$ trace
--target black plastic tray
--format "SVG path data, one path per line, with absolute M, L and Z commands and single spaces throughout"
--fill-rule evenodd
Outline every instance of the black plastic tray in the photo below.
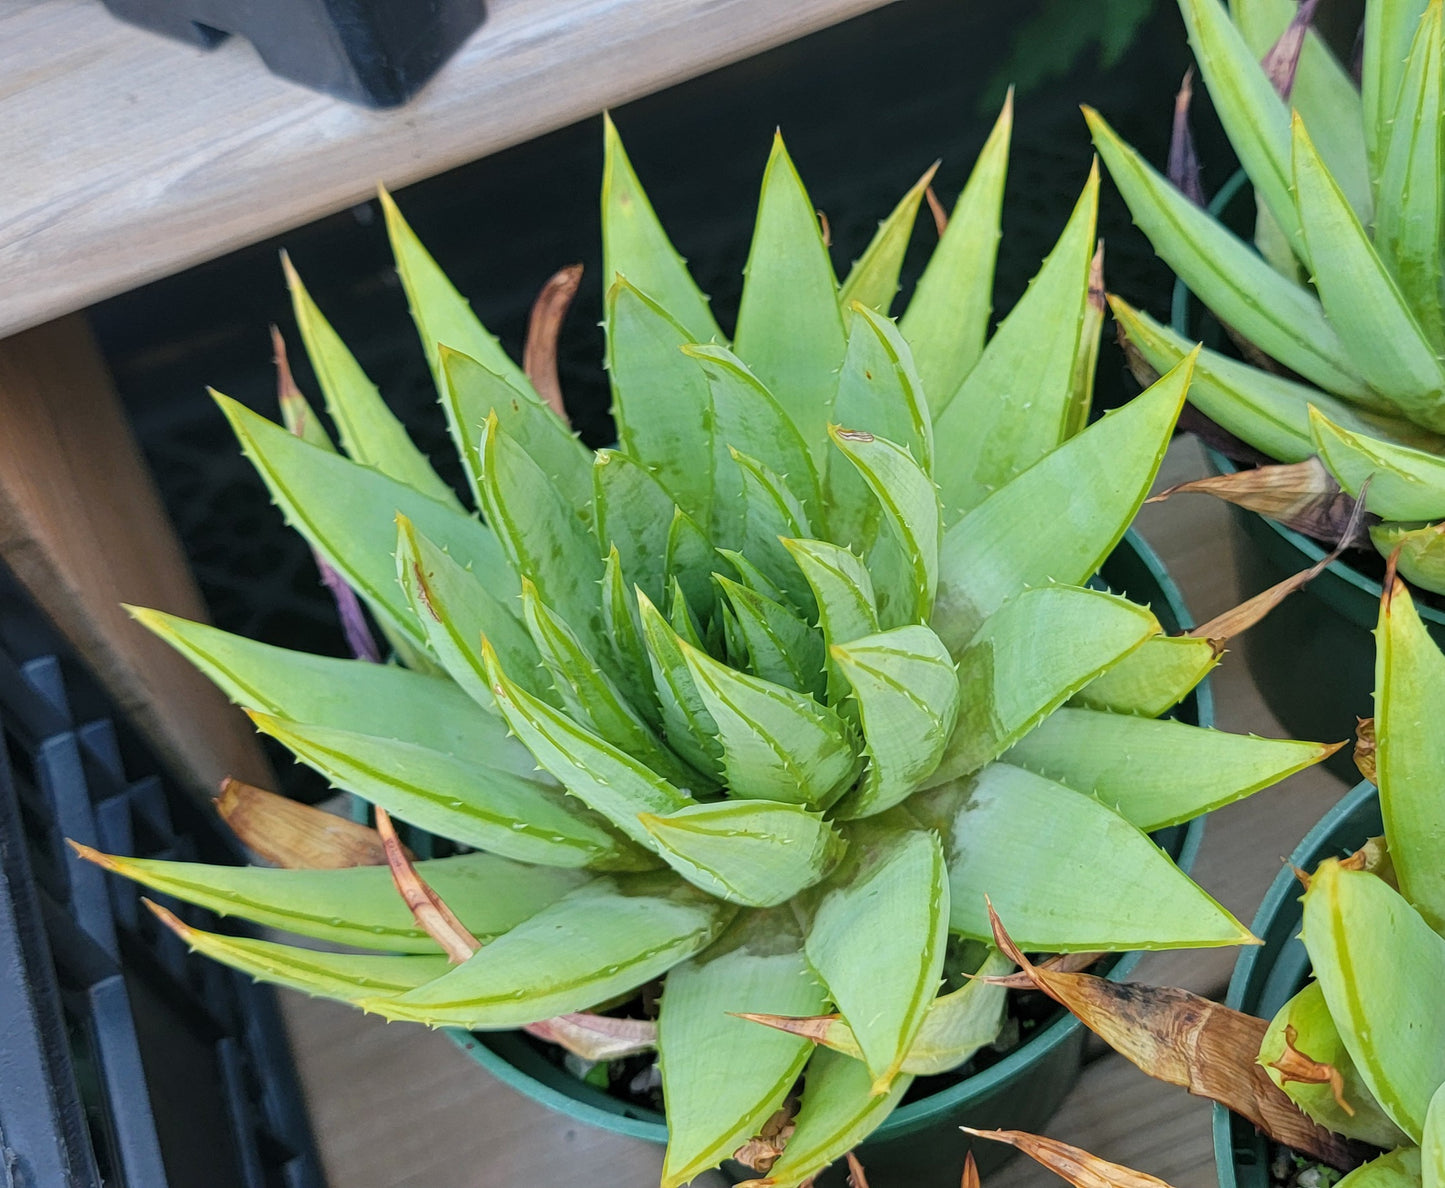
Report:
M 318 1188 L 323 1181 L 274 992 L 210 961 L 198 960 L 142 906 L 137 889 L 82 861 L 63 843 L 66 837 L 110 851 L 139 856 L 236 862 L 239 853 L 214 821 L 154 773 L 160 768 L 116 720 L 88 676 L 57 649 L 57 639 L 6 574 L 0 572 L 0 1000 L 0 1182 L 37 1188 Z M 200 927 L 214 927 L 214 916 L 172 902 L 166 905 Z

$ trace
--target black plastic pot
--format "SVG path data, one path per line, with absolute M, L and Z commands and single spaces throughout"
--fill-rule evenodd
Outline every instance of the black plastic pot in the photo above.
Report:
M 1347 555 L 1314 578 L 1303 591 L 1290 595 L 1261 622 L 1242 635 L 1241 642 L 1249 668 L 1268 707 L 1292 737 L 1328 741 L 1352 738 L 1357 719 L 1373 713 L 1375 646 L 1373 636 L 1382 590 L 1380 582 L 1351 565 Z M 1231 515 L 1241 531 L 1235 535 L 1239 602 L 1320 561 L 1329 549 L 1269 518 L 1231 505 Z M 1180 280 L 1175 286 L 1171 321 L 1176 333 L 1218 349 L 1223 338 L 1218 325 Z M 1218 218 L 1239 217 L 1240 203 L 1253 195 L 1241 171 L 1224 186 L 1209 207 Z M 1423 603 L 1418 609 L 1437 645 L 1445 648 L 1445 614 Z M 1357 775 L 1348 747 L 1325 762 L 1329 769 L 1347 781 Z M 1212 448 L 1207 455 L 1216 473 L 1230 474 L 1239 468 Z
M 102 0 L 113 14 L 132 23 L 209 50 L 231 33 L 250 40 L 270 71 L 277 75 L 356 103 L 383 108 L 406 103 L 484 20 L 484 0 Z
M 136 888 L 79 859 L 63 842 L 66 837 L 114 852 L 150 857 L 236 862 L 240 856 L 190 800 L 150 773 L 161 770 L 115 720 L 88 676 L 57 655 L 57 640 L 0 571 L 0 999 L 0 1167 L 4 1184 L 45 1188 L 321 1188 L 323 1181 L 274 993 L 237 972 L 190 958 L 183 943 L 144 909 Z M 197 926 L 216 927 L 211 914 L 167 903 Z
M 1285 866 L 1274 880 L 1254 920 L 1253 929 L 1264 945 L 1242 949 L 1229 986 L 1226 1003 L 1231 1007 L 1269 1020 L 1309 980 L 1309 959 L 1299 935 L 1302 924 L 1301 890 L 1292 870 Z M 1361 782 L 1336 804 L 1304 838 L 1289 859 L 1302 870 L 1313 870 L 1325 857 L 1349 855 L 1368 838 L 1384 832 L 1378 795 L 1373 785 Z M 1269 1188 L 1270 1142 L 1251 1124 L 1218 1105 L 1214 1106 L 1213 1131 L 1219 1188 Z
M 1042 1129 L 1079 1077 L 1086 1035 L 1073 1017 L 1062 1012 L 999 1063 L 898 1108 L 858 1151 L 874 1188 L 956 1188 L 969 1142 L 957 1127 Z M 519 1092 L 572 1118 L 618 1133 L 665 1144 L 667 1130 L 661 1114 L 623 1101 L 568 1074 L 552 1062 L 524 1035 L 514 1032 L 470 1033 L 453 1029 L 450 1037 L 482 1066 Z M 1187 629 L 1191 624 L 1178 590 L 1154 552 L 1132 532 L 1104 565 L 1101 575 L 1111 588 L 1151 607 L 1167 631 Z M 1155 839 L 1187 871 L 1202 841 L 1203 820 L 1158 832 Z M 1212 700 L 1206 683 L 1181 706 L 1177 716 L 1200 725 L 1212 724 Z M 1004 1163 L 1010 1153 L 998 1144 L 982 1144 L 975 1153 L 983 1172 Z M 1120 980 L 1135 966 L 1139 955 L 1130 953 L 1114 963 L 1109 976 Z M 840 1165 L 819 1177 L 820 1188 L 837 1188 L 845 1182 Z

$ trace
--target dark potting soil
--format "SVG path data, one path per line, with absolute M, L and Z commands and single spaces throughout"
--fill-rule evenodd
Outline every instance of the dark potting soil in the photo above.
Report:
M 1270 1181 L 1273 1188 L 1333 1188 L 1346 1173 L 1308 1158 L 1283 1145 L 1275 1144 L 1271 1148 L 1271 1158 L 1269 1167 Z

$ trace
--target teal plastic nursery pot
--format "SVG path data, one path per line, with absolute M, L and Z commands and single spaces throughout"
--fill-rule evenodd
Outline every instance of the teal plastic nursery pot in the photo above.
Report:
M 1358 718 L 1371 714 L 1375 655 L 1373 635 L 1382 591 L 1381 582 L 1352 565 L 1347 557 L 1331 564 L 1301 591 L 1291 595 L 1240 638 L 1247 664 L 1268 707 L 1291 737 L 1330 741 L 1352 738 Z M 1239 602 L 1317 563 L 1330 549 L 1260 514 L 1230 505 L 1231 515 L 1241 531 L 1235 534 Z M 1200 307 L 1182 281 L 1176 282 L 1170 319 L 1175 332 L 1218 349 L 1224 336 L 1211 315 Z M 1252 192 L 1245 174 L 1239 170 L 1211 201 L 1209 211 L 1237 229 L 1253 220 Z M 1445 614 L 1422 601 L 1417 607 L 1437 646 L 1445 647 Z M 1352 779 L 1356 774 L 1347 748 L 1324 763 L 1341 778 Z M 1212 448 L 1208 459 L 1216 474 L 1232 474 L 1239 467 Z
M 956 1188 L 969 1142 L 957 1127 L 1042 1129 L 1080 1075 L 1085 1037 L 1080 1023 L 1062 1011 L 996 1064 L 961 1080 L 934 1078 L 942 1087 L 899 1106 L 858 1151 L 873 1188 Z M 615 1097 L 568 1074 L 521 1032 L 472 1033 L 454 1029 L 449 1036 L 482 1066 L 517 1091 L 572 1118 L 613 1132 L 665 1144 L 667 1133 L 662 1114 Z M 1178 590 L 1154 551 L 1131 531 L 1102 568 L 1100 576 L 1109 588 L 1150 606 L 1166 631 L 1176 632 L 1192 625 Z M 1203 819 L 1155 833 L 1155 839 L 1185 871 L 1192 867 L 1203 833 Z M 1212 725 L 1212 703 L 1207 681 L 1179 707 L 1176 716 L 1199 725 Z M 975 1155 L 983 1172 L 1006 1161 L 1009 1149 L 992 1143 L 980 1145 Z M 1126 954 L 1114 963 L 1108 976 L 1121 980 L 1136 964 L 1139 954 Z M 845 1183 L 841 1165 L 836 1165 L 818 1179 L 820 1188 L 834 1188 Z
M 1299 885 L 1291 868 L 1283 867 L 1271 886 L 1251 927 L 1264 945 L 1241 950 L 1226 997 L 1226 1005 L 1268 1020 L 1307 982 L 1311 966 L 1300 936 L 1303 912 Z M 1303 870 L 1313 870 L 1324 858 L 1345 856 L 1384 830 L 1376 787 L 1363 781 L 1342 798 L 1310 831 L 1292 854 L 1289 862 Z M 1215 1104 L 1213 1120 L 1213 1133 L 1219 1188 L 1270 1188 L 1271 1143 L 1249 1122 Z

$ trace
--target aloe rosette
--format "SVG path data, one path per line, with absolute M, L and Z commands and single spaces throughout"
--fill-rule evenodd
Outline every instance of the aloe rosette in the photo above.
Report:
M 1425 589 L 1445 593 L 1445 223 L 1445 35 L 1441 0 L 1367 0 L 1358 85 L 1318 35 L 1296 24 L 1292 37 L 1275 42 L 1297 14 L 1293 0 L 1234 0 L 1228 11 L 1218 0 L 1179 0 L 1201 75 L 1258 200 L 1254 246 L 1234 234 L 1153 169 L 1094 112 L 1086 111 L 1099 153 L 1153 247 L 1219 319 L 1271 361 L 1268 370 L 1207 350 L 1197 362 L 1190 399 L 1207 416 L 1270 458 L 1290 464 L 1318 456 L 1344 490 L 1357 497 L 1368 485 L 1367 507 L 1383 521 L 1370 529 L 1375 545 L 1386 555 L 1400 548 L 1399 571 Z M 1192 344 L 1116 297 L 1113 309 L 1132 346 L 1152 368 L 1167 369 L 1187 354 Z M 1295 69 L 1270 70 L 1261 61 L 1277 43 Z M 1288 78 L 1293 84 L 1283 99 L 1275 86 Z
M 1420 620 L 1406 587 L 1396 579 L 1383 597 L 1377 631 L 1374 779 L 1378 787 L 1385 834 L 1348 859 L 1327 858 L 1308 877 L 1303 902 L 1303 939 L 1315 978 L 1275 1014 L 1258 1057 L 1276 1083 L 1306 1114 L 1327 1129 L 1385 1150 L 1340 1182 L 1357 1188 L 1388 1182 L 1402 1186 L 1439 1183 L 1445 1172 L 1445 1021 L 1439 987 L 1445 975 L 1445 870 L 1440 861 L 1441 838 L 1445 838 L 1445 745 L 1430 716 L 1445 700 L 1445 661 Z M 1324 1065 L 1329 1075 L 1294 1080 L 1300 1064 Z
M 619 448 L 587 451 L 478 321 L 385 198 L 395 256 L 478 514 L 441 483 L 293 276 L 297 317 L 345 456 L 309 416 L 299 437 L 222 397 L 221 406 L 285 516 L 364 603 L 403 663 L 383 665 L 286 651 L 148 610 L 137 617 L 203 668 L 268 733 L 335 784 L 469 851 L 415 866 L 480 948 L 454 964 L 408 912 L 385 867 L 321 870 L 232 869 L 103 858 L 111 868 L 171 895 L 327 943 L 327 950 L 184 930 L 192 946 L 259 976 L 400 1020 L 475 1029 L 518 1028 L 618 1003 L 665 977 L 655 1035 L 670 1131 L 663 1183 L 679 1185 L 734 1153 L 803 1085 L 791 1137 L 764 1183 L 795 1186 L 860 1141 L 887 1116 L 915 1074 L 955 1068 L 1000 1032 L 1005 990 L 962 975 L 1008 967 L 988 946 L 987 893 L 1030 949 L 1058 952 L 1239 944 L 1250 934 L 1171 862 L 1147 835 L 1265 786 L 1322 757 L 1328 747 L 1223 734 L 1160 719 L 1217 661 L 1209 640 L 1166 636 L 1148 609 L 1086 583 L 1119 541 L 1154 478 L 1190 381 L 1187 359 L 1127 407 L 1085 428 L 1102 311 L 1088 299 L 1095 240 L 1095 172 L 1036 280 L 990 338 L 986 332 L 1011 121 L 1004 109 L 901 321 L 887 315 L 927 179 L 910 190 L 840 286 L 808 197 L 779 138 L 768 160 L 736 329 L 730 344 L 661 228 L 609 122 L 603 192 L 607 356 Z

